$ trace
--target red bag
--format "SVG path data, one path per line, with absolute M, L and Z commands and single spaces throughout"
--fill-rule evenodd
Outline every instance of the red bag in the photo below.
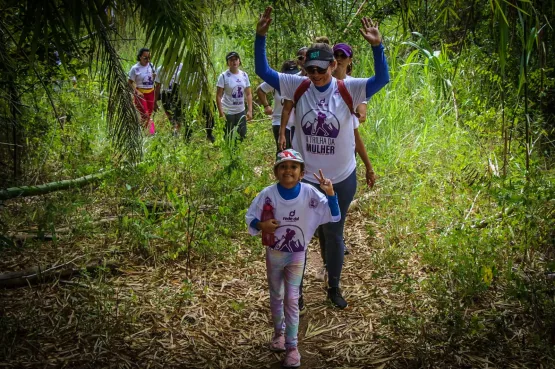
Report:
M 263 207 L 263 209 L 261 217 L 261 221 L 265 221 L 269 220 L 274 219 L 274 210 L 272 205 L 267 203 Z M 266 246 L 273 246 L 275 242 L 274 241 L 274 233 L 270 233 L 262 232 L 262 244 Z

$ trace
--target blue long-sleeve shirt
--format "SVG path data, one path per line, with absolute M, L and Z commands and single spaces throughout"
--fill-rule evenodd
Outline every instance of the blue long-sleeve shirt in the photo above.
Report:
M 375 75 L 369 78 L 366 85 L 366 99 L 368 99 L 386 85 L 389 81 L 389 75 L 387 61 L 385 57 L 383 44 L 372 47 L 375 69 Z M 266 37 L 257 34 L 255 40 L 255 73 L 280 93 L 279 74 L 269 66 L 266 55 Z M 317 89 L 322 92 L 326 90 L 332 82 Z

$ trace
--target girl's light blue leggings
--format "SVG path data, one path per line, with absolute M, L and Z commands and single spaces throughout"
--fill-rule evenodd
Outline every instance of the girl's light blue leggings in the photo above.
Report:
M 267 248 L 266 251 L 266 259 L 267 275 L 270 293 L 270 305 L 275 335 L 285 333 L 285 348 L 297 347 L 297 342 L 299 319 L 299 309 L 298 305 L 299 289 L 301 283 L 305 261 L 306 254 L 304 251 L 300 252 L 290 253 Z

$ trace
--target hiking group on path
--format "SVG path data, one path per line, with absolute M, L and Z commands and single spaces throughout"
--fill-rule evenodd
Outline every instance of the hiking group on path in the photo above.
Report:
M 269 67 L 266 55 L 266 36 L 271 23 L 272 8 L 268 6 L 257 23 L 254 53 L 256 74 L 266 83 L 256 89 L 266 92 L 273 90 L 276 95 L 276 110 L 281 112 L 278 137 L 274 134 L 278 151 L 274 172 L 277 182 L 260 192 L 249 207 L 246 217 L 249 232 L 253 235 L 260 233 L 275 234 L 274 243 L 266 244 L 266 261 L 274 335 L 270 343 L 270 351 L 286 351 L 283 367 L 294 368 L 301 366 L 300 354 L 297 348 L 299 316 L 304 309 L 302 282 L 306 261 L 306 251 L 313 234 L 317 232 L 328 279 L 327 298 L 336 308 L 343 309 L 349 305 L 340 292 L 340 282 L 345 250 L 343 234 L 346 214 L 357 188 L 355 152 L 360 155 L 366 167 L 366 182 L 371 188 L 374 184 L 375 176 L 358 131 L 360 116 L 365 117 L 367 101 L 389 82 L 389 75 L 378 25 L 370 19 L 362 18 L 361 34 L 371 46 L 374 59 L 375 75 L 369 78 L 353 78 L 349 76 L 353 53 L 352 48 L 343 42 L 333 46 L 320 42 L 299 50 L 302 72 L 294 73 L 290 63 L 284 63 L 281 74 Z M 269 204 L 274 217 L 264 216 Z M 298 247 L 282 247 L 285 240 Z M 265 102 L 265 113 L 272 113 Z M 273 116 L 273 125 L 277 125 L 277 117 Z
M 327 279 L 327 298 L 335 308 L 344 309 L 349 305 L 340 291 L 340 281 L 346 249 L 343 236 L 346 214 L 357 190 L 356 153 L 360 156 L 365 166 L 365 181 L 370 188 L 374 186 L 375 175 L 359 132 L 359 124 L 366 119 L 366 102 L 389 82 L 389 72 L 378 24 L 363 16 L 360 34 L 371 46 L 376 74 L 368 78 L 351 78 L 353 54 L 351 46 L 345 43 L 336 43 L 332 48 L 327 37 L 318 37 L 310 47 L 302 47 L 297 51 L 296 60 L 285 60 L 279 73 L 270 68 L 266 55 L 266 36 L 272 22 L 272 8 L 268 6 L 258 20 L 254 42 L 255 72 L 263 81 L 255 90 L 266 115 L 272 115 L 272 128 L 277 154 L 273 169 L 277 182 L 267 187 L 256 196 L 248 210 L 246 217 L 249 233 L 255 236 L 261 232 L 266 251 L 267 278 L 270 292 L 270 307 L 274 331 L 269 347 L 271 351 L 286 352 L 283 367 L 294 368 L 301 366 L 298 339 L 299 317 L 306 311 L 302 290 L 308 244 L 315 233 L 318 237 L 324 269 L 319 275 L 321 280 Z M 138 62 L 129 71 L 129 82 L 135 93 L 135 103 L 144 127 L 153 135 L 155 128 L 151 116 L 160 97 L 170 120 L 174 122 L 174 130 L 178 130 L 180 110 L 176 86 L 181 68 L 178 66 L 168 86 L 160 86 L 160 75 L 164 71 L 151 65 L 149 49 L 141 49 L 137 56 Z M 235 133 L 241 142 L 247 135 L 247 122 L 253 118 L 253 100 L 249 76 L 240 69 L 241 59 L 237 52 L 231 51 L 226 56 L 227 70 L 220 74 L 217 81 L 216 105 L 220 118 L 225 119 L 224 137 L 229 140 Z M 213 118 L 210 112 L 204 112 L 207 119 L 207 138 L 212 141 Z M 269 106 L 266 96 L 269 92 L 274 94 L 274 107 Z

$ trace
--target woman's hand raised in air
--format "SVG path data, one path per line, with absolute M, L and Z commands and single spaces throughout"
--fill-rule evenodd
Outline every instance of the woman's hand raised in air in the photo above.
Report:
M 270 25 L 272 21 L 271 14 L 273 9 L 269 5 L 261 15 L 256 28 L 256 33 L 261 36 L 266 36 L 267 33 Z
M 361 20 L 363 27 L 359 29 L 362 35 L 372 46 L 376 46 L 380 45 L 381 41 L 381 35 L 378 29 L 378 22 L 374 22 L 369 18 L 363 17 Z

